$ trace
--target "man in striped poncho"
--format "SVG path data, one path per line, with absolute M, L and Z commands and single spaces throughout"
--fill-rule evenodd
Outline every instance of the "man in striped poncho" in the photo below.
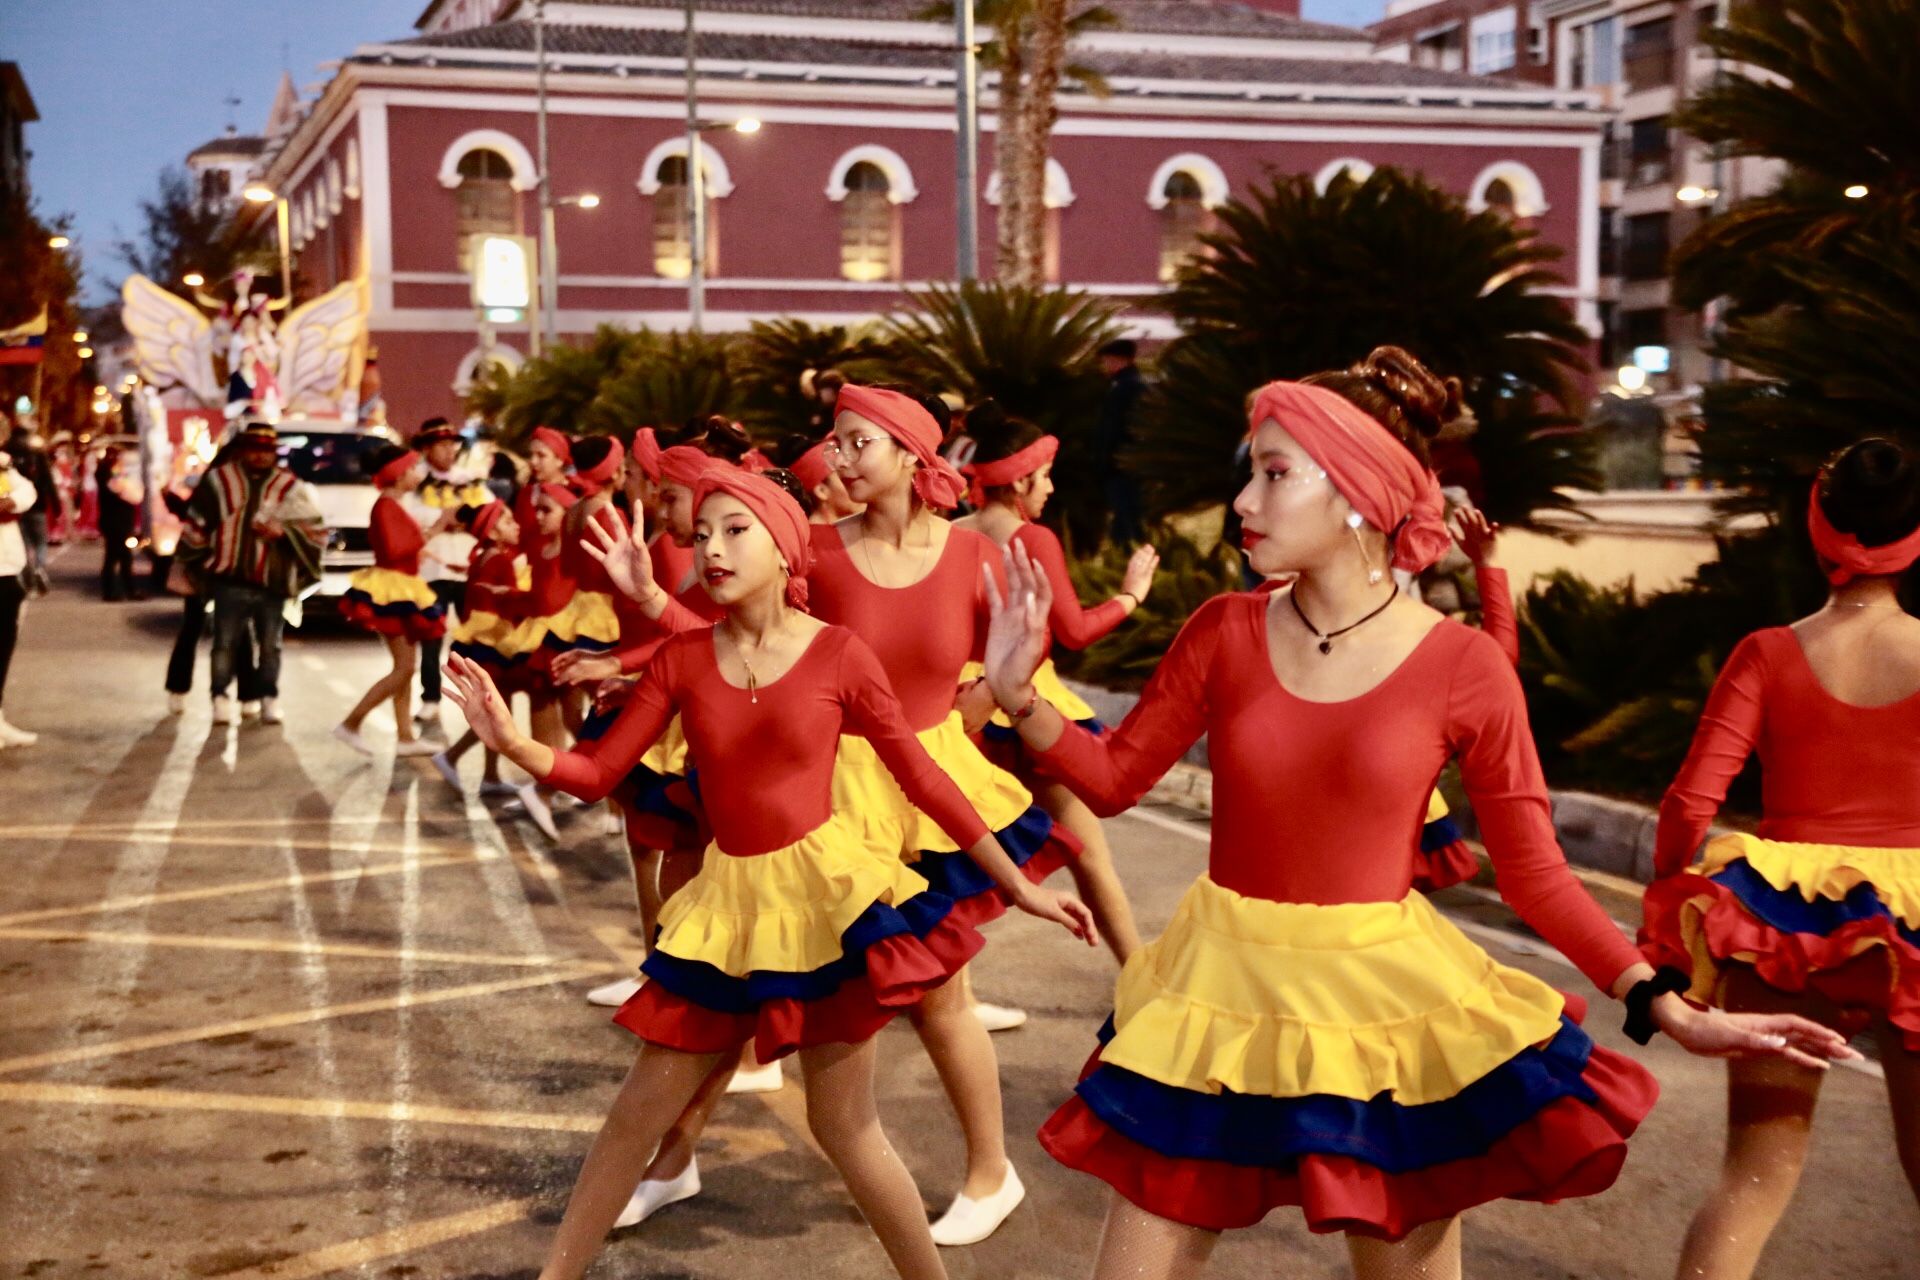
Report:
M 251 685 L 240 689 L 240 700 L 250 708 L 257 702 L 263 722 L 278 723 L 277 697 L 285 605 L 318 580 L 325 530 L 303 482 L 279 465 L 275 427 L 254 422 L 243 429 L 227 461 L 209 471 L 193 493 L 177 556 L 203 592 L 212 597 L 214 616 L 211 682 L 215 723 L 232 723 L 235 707 L 228 694 L 244 647 L 258 646 Z

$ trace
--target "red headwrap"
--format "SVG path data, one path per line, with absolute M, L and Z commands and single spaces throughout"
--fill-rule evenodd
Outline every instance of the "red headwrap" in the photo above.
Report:
M 373 477 L 373 484 L 378 488 L 383 489 L 391 487 L 398 482 L 405 473 L 421 460 L 419 453 L 409 450 L 393 459 L 378 470 Z
M 1333 485 L 1369 524 L 1388 533 L 1394 567 L 1417 573 L 1439 560 L 1451 543 L 1444 522 L 1444 504 L 1436 478 L 1378 421 L 1336 392 L 1296 382 L 1275 381 L 1259 389 L 1249 412 L 1250 429 L 1272 417 L 1329 473 Z
M 507 505 L 502 501 L 494 500 L 479 509 L 469 524 L 469 531 L 476 541 L 466 567 L 471 572 L 482 557 L 492 550 L 488 541 L 488 535 L 508 511 Z
M 831 468 L 827 460 L 827 442 L 823 441 L 808 449 L 794 462 L 791 471 L 805 489 L 810 493 L 826 481 Z
M 1881 576 L 1903 572 L 1920 559 L 1920 529 L 1895 542 L 1871 547 L 1863 546 L 1855 535 L 1841 532 L 1830 523 L 1820 503 L 1817 483 L 1810 498 L 1808 522 L 1812 543 L 1817 553 L 1832 566 L 1826 573 L 1832 586 L 1842 586 L 1859 576 Z
M 1006 457 L 985 463 L 971 463 L 960 469 L 970 482 L 969 501 L 975 508 L 986 505 L 986 489 L 1008 485 L 1035 472 L 1054 461 L 1060 446 L 1059 438 L 1048 435 Z
M 539 495 L 552 500 L 563 509 L 568 509 L 578 501 L 580 496 L 574 489 L 562 482 L 548 482 L 538 485 Z
M 630 452 L 633 459 L 649 479 L 656 482 L 660 479 L 660 472 L 662 451 L 653 427 L 641 427 L 636 430 Z
M 835 414 L 854 413 L 877 424 L 921 463 L 912 481 L 915 493 L 930 506 L 944 511 L 955 507 L 966 490 L 965 479 L 938 453 L 943 437 L 935 418 L 920 404 L 905 394 L 851 383 L 840 388 L 835 403 Z
M 618 439 L 609 437 L 608 442 L 610 447 L 605 457 L 598 463 L 584 470 L 577 470 L 572 477 L 573 485 L 585 496 L 592 496 L 608 486 L 619 475 L 624 463 L 624 451 Z
M 695 488 L 704 472 L 711 468 L 727 466 L 694 446 L 676 445 L 660 452 L 659 481 L 691 489 Z
M 568 437 L 553 428 L 545 426 L 537 426 L 531 434 L 531 440 L 545 445 L 560 458 L 563 464 L 571 464 L 571 443 Z
M 744 470 L 757 474 L 776 469 L 776 464 L 760 450 L 756 448 L 751 450 L 740 460 L 739 467 Z
M 719 492 L 734 497 L 748 507 L 770 534 L 789 571 L 786 599 L 795 608 L 805 608 L 808 596 L 806 575 L 810 567 L 811 530 L 805 512 L 786 490 L 762 475 L 731 467 L 715 466 L 707 469 L 694 487 L 694 505 L 696 513 L 707 499 Z

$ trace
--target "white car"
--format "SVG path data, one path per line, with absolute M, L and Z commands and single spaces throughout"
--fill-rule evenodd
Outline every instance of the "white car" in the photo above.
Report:
M 333 602 L 346 591 L 351 573 L 374 564 L 367 529 L 378 491 L 371 482 L 370 456 L 395 439 L 383 428 L 363 428 L 339 420 L 287 418 L 278 423 L 279 451 L 283 462 L 294 475 L 313 486 L 329 535 L 322 557 L 322 578 L 313 603 Z

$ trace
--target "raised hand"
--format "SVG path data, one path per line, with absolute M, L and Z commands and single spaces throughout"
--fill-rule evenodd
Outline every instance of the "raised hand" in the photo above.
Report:
M 1031 690 L 1032 677 L 1047 656 L 1047 623 L 1052 599 L 1050 584 L 1017 543 L 1005 551 L 1009 590 L 1004 599 L 990 571 L 983 567 L 991 614 L 984 659 L 987 680 L 1002 707 L 1024 705 Z
M 630 528 L 618 510 L 608 506 L 596 517 L 587 521 L 581 548 L 605 568 L 613 585 L 630 599 L 644 603 L 659 590 L 654 579 L 650 554 L 646 545 L 644 513 L 637 513 L 635 524 Z M 613 528 L 609 530 L 604 521 L 611 521 Z
M 470 728 L 487 748 L 504 753 L 520 735 L 510 709 L 486 671 L 462 655 L 451 655 L 445 669 L 450 682 L 442 687 L 461 711 Z
M 1143 603 L 1153 584 L 1160 560 L 1157 550 L 1150 545 L 1142 545 L 1132 554 L 1123 577 L 1122 592 L 1132 596 L 1136 604 Z
M 1482 511 L 1474 508 L 1461 508 L 1448 520 L 1449 529 L 1463 553 L 1476 568 L 1484 566 L 1492 556 L 1501 527 L 1490 521 Z
M 563 684 L 578 684 L 607 679 L 618 676 L 621 672 L 619 659 L 613 654 L 594 653 L 586 650 L 570 650 L 553 659 L 552 672 L 556 680 Z
M 1777 1056 L 1815 1070 L 1826 1070 L 1830 1061 L 1861 1057 L 1838 1031 L 1794 1014 L 1725 1013 L 1715 1009 L 1699 1010 L 1671 995 L 1656 1001 L 1651 1012 L 1658 1027 L 1684 1048 L 1699 1056 L 1723 1058 Z

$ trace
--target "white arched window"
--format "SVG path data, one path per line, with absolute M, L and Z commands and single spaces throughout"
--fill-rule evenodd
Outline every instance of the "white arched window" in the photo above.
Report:
M 643 163 L 637 189 L 651 201 L 651 237 L 653 266 L 659 276 L 684 280 L 691 274 L 688 149 L 685 137 L 672 137 L 654 147 Z M 716 272 L 718 239 L 715 201 L 730 194 L 735 187 L 723 157 L 702 139 L 699 146 L 706 198 L 703 267 L 708 275 Z
M 1548 208 L 1543 185 L 1536 174 L 1524 164 L 1511 160 L 1496 162 L 1482 170 L 1471 185 L 1468 203 L 1471 210 L 1477 212 L 1492 208 L 1513 219 L 1520 220 L 1535 218 L 1545 213 Z
M 524 361 L 522 354 L 514 348 L 503 344 L 497 344 L 490 346 L 476 346 L 465 355 L 458 366 L 451 389 L 463 398 L 489 367 L 497 367 L 509 373 L 518 369 Z
M 852 148 L 839 157 L 830 173 L 826 189 L 826 197 L 837 202 L 843 200 L 849 192 L 848 176 L 856 166 L 865 163 L 878 168 L 888 182 L 888 199 L 894 204 L 911 203 L 917 196 L 917 187 L 908 163 L 896 152 L 884 146 L 867 144 Z
M 499 151 L 483 147 L 468 151 L 458 160 L 456 168 L 456 230 L 460 271 L 469 270 L 471 244 L 475 236 L 493 234 L 514 234 L 518 232 L 519 202 L 511 161 Z
M 1044 256 L 1045 278 L 1050 281 L 1058 281 L 1059 271 L 1060 211 L 1073 203 L 1076 196 L 1067 173 L 1058 160 L 1050 157 L 1046 162 L 1043 195 L 1046 210 Z M 989 178 L 985 194 L 986 202 L 996 207 L 1000 204 L 1001 176 L 997 168 Z
M 459 166 L 469 153 L 483 149 L 493 152 L 505 163 L 506 179 L 515 192 L 531 191 L 538 185 L 538 170 L 531 153 L 525 145 L 512 135 L 497 129 L 481 129 L 468 132 L 453 142 L 444 153 L 437 175 L 440 184 L 450 190 L 460 187 L 465 176 Z
M 361 195 L 361 182 L 360 155 L 357 138 L 350 138 L 347 144 L 345 160 L 344 194 L 350 199 L 359 199 Z
M 1357 183 L 1364 183 L 1374 170 L 1374 166 L 1369 162 L 1358 158 L 1345 157 L 1328 162 L 1317 171 L 1313 180 L 1315 189 L 1323 194 L 1338 177 L 1344 175 Z
M 870 282 L 900 278 L 900 244 L 898 212 L 890 197 L 891 180 L 878 164 L 863 160 L 853 164 L 841 180 L 845 194 L 841 199 L 841 275 L 851 281 Z
M 329 157 L 325 166 L 325 198 L 327 207 L 330 213 L 336 214 L 341 211 L 343 200 L 343 184 L 340 166 L 337 159 Z
M 1200 250 L 1199 237 L 1212 227 L 1211 210 L 1227 198 L 1228 184 L 1224 173 L 1216 163 L 1198 153 L 1187 153 L 1169 158 L 1157 169 L 1148 193 L 1148 204 L 1160 213 L 1159 278 L 1166 283 L 1176 278 L 1181 267 Z

